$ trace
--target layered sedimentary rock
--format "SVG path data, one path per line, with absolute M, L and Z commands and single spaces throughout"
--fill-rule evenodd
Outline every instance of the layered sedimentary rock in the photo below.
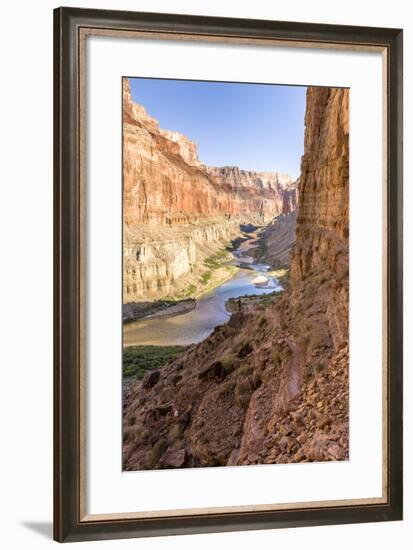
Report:
M 291 178 L 285 174 L 248 172 L 233 168 L 211 169 L 201 164 L 198 158 L 196 145 L 180 133 L 160 129 L 157 121 L 148 115 L 142 106 L 132 101 L 130 94 L 129 81 L 124 78 L 123 110 L 124 174 L 124 220 L 126 225 L 147 224 L 155 224 L 174 225 L 222 216 L 227 218 L 245 216 L 261 222 L 269 221 L 282 210 L 284 188 L 291 183 Z
M 267 190 L 276 194 L 278 193 L 281 198 L 285 188 L 292 184 L 292 180 L 290 175 L 281 173 L 265 172 L 260 172 L 243 170 L 235 166 L 226 166 L 222 167 L 206 167 L 208 174 L 214 178 L 214 181 L 223 187 L 227 187 L 229 191 L 237 190 L 241 191 L 245 189 Z
M 265 224 L 286 209 L 291 210 L 294 206 L 290 199 L 291 191 L 287 188 L 291 183 L 291 178 L 284 174 L 260 173 L 244 171 L 234 168 L 208 168 L 199 161 L 196 145 L 180 133 L 161 129 L 158 122 L 147 114 L 142 106 L 131 100 L 129 79 L 124 79 L 123 100 L 123 202 L 124 224 L 124 302 L 145 299 L 156 299 L 176 294 L 175 289 L 179 287 L 179 292 L 197 278 L 190 275 L 195 271 L 199 271 L 204 259 L 225 244 L 238 232 L 241 223 Z M 162 231 L 157 230 L 161 225 Z
M 219 189 L 240 198 L 240 210 L 239 214 L 266 223 L 275 217 L 283 213 L 287 213 L 294 210 L 296 206 L 293 197 L 296 193 L 295 186 L 289 175 L 280 173 L 248 171 L 232 166 L 223 167 L 206 167 L 207 172 L 213 182 L 217 185 Z
M 167 228 L 141 226 L 131 229 L 126 227 L 124 235 L 124 303 L 136 300 L 183 296 L 190 285 L 196 285 L 202 273 L 202 261 L 214 254 L 218 248 L 229 242 L 237 233 L 235 226 L 226 219 L 207 222 Z
M 226 325 L 220 326 L 202 343 L 190 347 L 181 357 L 133 386 L 125 399 L 124 432 L 124 469 L 136 469 L 341 460 L 348 459 L 348 161 L 348 89 L 309 88 L 307 94 L 305 144 L 299 188 L 299 204 L 295 247 L 292 256 L 290 287 L 270 303 L 266 300 L 252 306 L 242 304 Z
M 295 211 L 297 207 L 298 203 L 298 198 L 299 180 L 287 184 L 284 190 L 283 197 L 282 211 L 281 213 L 285 215 Z
M 348 339 L 348 279 L 349 195 L 349 95 L 347 89 L 309 88 L 307 94 L 305 150 L 301 165 L 301 183 L 299 189 L 299 203 L 295 250 L 292 258 L 291 277 L 293 287 L 299 289 L 301 285 L 312 285 L 325 282 L 328 292 L 325 316 L 335 349 Z

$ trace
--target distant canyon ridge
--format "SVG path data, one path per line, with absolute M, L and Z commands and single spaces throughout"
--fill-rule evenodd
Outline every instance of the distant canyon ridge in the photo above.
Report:
M 206 272 L 205 261 L 239 235 L 241 226 L 251 224 L 261 226 L 269 224 L 277 216 L 294 213 L 297 206 L 297 184 L 289 175 L 281 173 L 246 171 L 234 166 L 210 167 L 200 163 L 196 144 L 180 133 L 161 129 L 157 120 L 149 116 L 143 107 L 131 99 L 129 79 L 123 79 L 123 168 L 124 260 L 123 301 L 127 303 L 136 301 L 186 297 L 197 291 Z M 291 246 L 296 231 L 291 227 L 288 232 L 287 249 Z M 291 225 L 295 223 L 295 217 L 290 215 Z

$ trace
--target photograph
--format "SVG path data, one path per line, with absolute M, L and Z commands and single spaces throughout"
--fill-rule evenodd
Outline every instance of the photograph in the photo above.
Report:
M 343 461 L 350 460 L 349 421 L 349 88 L 257 83 L 144 78 L 125 75 L 122 80 L 122 258 L 122 471 Z
M 309 527 L 329 526 L 323 540 L 329 547 L 333 525 L 397 522 L 403 514 L 403 388 L 403 40 L 403 18 L 363 19 L 359 4 L 347 22 L 304 5 L 289 20 L 274 11 L 253 19 L 240 12 L 214 13 L 132 11 L 62 7 L 54 9 L 53 76 L 53 538 L 60 542 L 176 536 L 277 529 L 287 537 Z M 16 211 L 9 208 L 14 228 Z

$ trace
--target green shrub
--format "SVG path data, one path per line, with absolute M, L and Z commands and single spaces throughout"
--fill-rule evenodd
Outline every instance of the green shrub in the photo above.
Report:
M 208 271 L 203 274 L 202 273 L 201 280 L 202 284 L 207 284 L 209 280 L 210 280 L 212 276 L 212 272 L 210 271 Z
M 260 329 L 261 328 L 266 325 L 267 325 L 267 319 L 265 317 L 261 317 L 258 324 Z
M 189 297 L 193 295 L 196 292 L 197 288 L 194 284 L 190 284 L 182 293 L 182 297 Z
M 234 354 L 230 354 L 228 355 L 223 357 L 221 360 L 223 372 L 224 375 L 227 376 L 232 372 L 233 372 L 238 365 L 238 361 L 235 355 Z
M 167 364 L 183 353 L 187 346 L 131 346 L 123 349 L 123 376 L 127 377 L 134 376 L 141 380 L 147 372 L 154 369 L 157 369 Z
M 271 356 L 272 362 L 277 366 L 281 363 L 282 357 L 282 355 L 279 349 L 277 348 L 273 350 Z
M 204 264 L 207 268 L 211 269 L 215 269 L 219 267 L 229 259 L 229 255 L 227 250 L 223 249 L 212 255 L 208 257 L 204 260 Z
M 251 365 L 244 365 L 239 369 L 239 373 L 244 376 L 245 376 L 249 375 L 252 371 L 253 369 Z

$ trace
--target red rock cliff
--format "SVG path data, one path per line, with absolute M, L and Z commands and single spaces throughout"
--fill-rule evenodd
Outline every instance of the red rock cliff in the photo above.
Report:
M 291 184 L 291 178 L 284 174 L 247 172 L 234 167 L 210 169 L 199 162 L 196 145 L 180 133 L 160 129 L 157 121 L 149 116 L 142 106 L 131 100 L 129 79 L 124 79 L 123 105 L 124 183 L 124 220 L 127 225 L 146 224 L 166 224 L 173 225 L 218 217 L 234 218 L 239 217 L 244 221 L 268 222 L 282 211 L 285 184 Z

